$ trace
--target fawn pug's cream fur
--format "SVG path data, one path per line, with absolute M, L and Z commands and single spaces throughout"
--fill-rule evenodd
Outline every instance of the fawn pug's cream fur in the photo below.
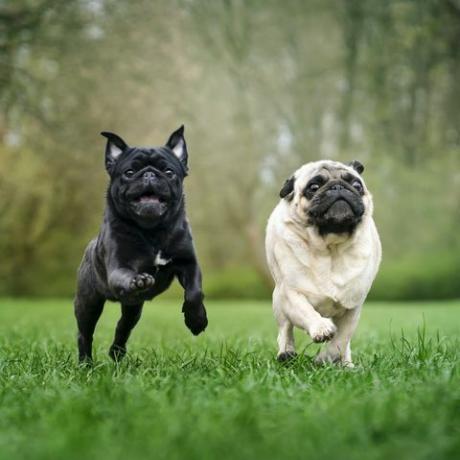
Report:
M 358 161 L 347 165 L 333 161 L 326 160 L 305 164 L 288 179 L 280 193 L 281 199 L 269 218 L 266 234 L 266 252 L 268 264 L 275 282 L 273 297 L 274 314 L 279 326 L 278 343 L 278 360 L 285 360 L 295 355 L 293 326 L 306 330 L 314 342 L 328 342 L 326 346 L 317 356 L 317 362 L 339 362 L 348 366 L 352 365 L 350 342 L 357 326 L 362 306 L 377 273 L 381 258 L 381 245 L 373 218 L 373 200 L 360 174 L 364 168 Z

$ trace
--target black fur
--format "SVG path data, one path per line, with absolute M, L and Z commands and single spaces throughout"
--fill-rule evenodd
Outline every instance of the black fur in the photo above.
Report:
M 182 127 L 171 135 L 165 146 L 152 148 L 129 147 L 120 137 L 112 133 L 101 133 L 108 139 L 106 149 L 106 168 L 110 176 L 105 213 L 100 233 L 87 247 L 78 274 L 77 290 L 75 300 L 75 311 L 78 327 L 78 348 L 80 361 L 90 361 L 92 357 L 92 343 L 94 330 L 106 300 L 121 301 L 121 318 L 117 325 L 114 340 L 109 353 L 113 359 L 121 359 L 126 352 L 126 344 L 132 329 L 140 319 L 144 301 L 152 299 L 167 289 L 176 276 L 185 291 L 183 309 L 185 324 L 196 336 L 207 327 L 207 317 L 204 305 L 200 270 L 195 253 L 191 234 L 184 207 L 183 180 L 187 173 L 187 150 Z

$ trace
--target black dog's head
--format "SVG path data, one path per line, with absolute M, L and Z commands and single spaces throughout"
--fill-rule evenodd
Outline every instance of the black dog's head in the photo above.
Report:
M 305 164 L 287 181 L 280 193 L 281 197 L 287 199 L 291 204 L 298 220 L 307 224 L 315 226 L 321 235 L 332 233 L 339 234 L 352 233 L 357 226 L 362 220 L 367 208 L 372 213 L 372 199 L 360 175 L 364 169 L 361 163 L 355 161 L 348 165 L 332 161 L 322 161 Z
M 147 228 L 152 228 L 169 221 L 183 207 L 183 180 L 187 174 L 187 161 L 188 157 L 187 148 L 184 136 L 184 126 L 180 126 L 169 138 L 165 146 L 157 147 L 129 147 L 118 135 L 107 132 L 100 133 L 107 138 L 105 157 L 106 168 L 110 176 L 110 182 L 108 194 L 108 202 L 117 214 L 123 218 L 135 221 L 141 226 Z

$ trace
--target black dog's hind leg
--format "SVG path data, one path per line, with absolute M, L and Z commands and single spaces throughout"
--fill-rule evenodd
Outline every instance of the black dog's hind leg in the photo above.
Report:
M 113 360 L 117 361 L 122 359 L 126 353 L 126 344 L 132 330 L 138 322 L 141 316 L 143 304 L 142 303 L 137 305 L 121 305 L 121 311 L 122 315 L 117 324 L 113 343 L 109 351 L 109 355 Z
M 78 342 L 79 362 L 92 362 L 92 346 L 94 330 L 103 310 L 105 300 L 104 298 L 94 294 L 90 296 L 80 294 L 82 293 L 78 292 L 75 301 L 75 315 L 77 320 L 78 330 Z

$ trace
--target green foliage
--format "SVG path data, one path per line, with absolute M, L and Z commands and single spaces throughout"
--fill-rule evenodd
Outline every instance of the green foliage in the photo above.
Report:
M 79 217 L 85 204 L 86 197 L 71 190 L 72 182 L 67 173 L 56 175 L 56 164 L 50 165 L 33 151 L 2 148 L 0 152 L 0 195 L 7 198 L 0 201 L 0 251 L 2 258 L 0 265 L 0 294 L 21 295 L 70 295 L 73 291 L 77 269 L 84 247 L 79 238 L 90 239 L 90 234 L 84 232 L 83 223 Z M 67 211 L 71 204 L 72 212 Z
M 204 287 L 207 299 L 265 299 L 271 297 L 271 286 L 267 286 L 256 271 L 249 267 L 236 268 L 221 270 L 208 270 L 204 279 Z
M 454 250 L 450 253 L 426 254 L 384 264 L 371 291 L 369 298 L 381 300 L 415 300 L 460 298 L 460 253 Z
M 298 334 L 300 357 L 289 365 L 279 365 L 275 359 L 276 330 L 268 302 L 209 303 L 210 327 L 204 335 L 194 339 L 183 325 L 179 305 L 172 303 L 164 308 L 148 304 L 141 322 L 133 334 L 127 360 L 115 366 L 106 355 L 119 310 L 107 307 L 96 334 L 97 360 L 93 369 L 79 368 L 76 363 L 75 326 L 68 301 L 20 301 L 1 300 L 0 307 L 0 458 L 6 460 L 64 458 L 71 460 L 85 458 L 176 459 L 293 459 L 304 458 L 389 459 L 455 459 L 460 455 L 459 432 L 460 421 L 459 330 L 460 304 L 422 304 L 409 306 L 385 304 L 366 305 L 354 345 L 356 369 L 348 370 L 332 366 L 316 367 L 311 360 L 317 349 L 303 334 Z
M 268 297 L 270 280 L 263 253 L 265 221 L 277 201 L 281 184 L 301 163 L 326 157 L 344 161 L 358 158 L 366 165 L 365 178 L 375 197 L 375 213 L 384 248 L 384 266 L 372 296 L 384 298 L 435 298 L 459 295 L 454 280 L 457 267 L 450 254 L 460 243 L 460 182 L 458 173 L 460 166 L 460 9 L 457 1 L 349 0 L 341 3 L 315 0 L 247 2 L 236 0 L 153 2 L 149 0 L 60 1 L 50 0 L 4 0 L 0 10 L 0 295 L 68 295 L 73 291 L 75 273 L 85 246 L 99 228 L 107 179 L 103 166 L 104 140 L 97 134 L 102 130 L 118 131 L 130 144 L 160 144 L 176 126 L 185 122 L 192 174 L 187 178 L 187 205 L 209 297 Z M 430 254 L 448 254 L 445 264 L 432 261 Z M 177 289 L 168 296 L 181 295 Z

